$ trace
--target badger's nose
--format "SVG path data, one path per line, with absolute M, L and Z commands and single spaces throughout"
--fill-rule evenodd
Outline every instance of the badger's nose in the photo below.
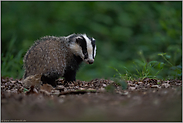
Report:
M 93 64 L 94 60 L 89 60 L 87 61 L 89 64 Z

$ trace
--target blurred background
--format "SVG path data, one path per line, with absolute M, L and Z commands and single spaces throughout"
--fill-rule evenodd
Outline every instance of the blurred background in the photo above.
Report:
M 1 6 L 1 76 L 4 76 L 16 78 L 22 78 L 24 70 L 23 69 L 23 57 L 34 41 L 46 35 L 65 36 L 75 33 L 86 33 L 87 35 L 96 39 L 97 49 L 97 53 L 94 64 L 90 65 L 82 64 L 80 69 L 77 74 L 77 79 L 88 81 L 97 78 L 112 78 L 119 73 L 126 79 L 137 78 L 142 78 L 149 77 L 163 79 L 182 79 L 182 1 L 170 2 L 123 2 L 125 1 L 113 2 L 64 2 L 61 1 L 57 2 L 10 2 L 2 1 Z

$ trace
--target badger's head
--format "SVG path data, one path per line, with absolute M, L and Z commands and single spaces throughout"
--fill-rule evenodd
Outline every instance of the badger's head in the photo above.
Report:
M 66 37 L 69 41 L 69 47 L 74 54 L 81 57 L 83 61 L 84 61 L 88 64 L 92 64 L 94 61 L 95 55 L 96 57 L 96 50 L 95 39 L 93 37 L 91 38 L 86 35 L 87 34 L 71 34 L 73 35 L 68 35 L 70 36 Z

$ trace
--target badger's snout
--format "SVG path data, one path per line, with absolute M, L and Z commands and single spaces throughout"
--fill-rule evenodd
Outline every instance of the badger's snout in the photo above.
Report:
M 94 60 L 88 60 L 89 65 L 90 64 L 93 64 Z
M 90 60 L 86 60 L 84 61 L 88 64 L 93 64 L 94 60 L 92 59 L 88 59 Z

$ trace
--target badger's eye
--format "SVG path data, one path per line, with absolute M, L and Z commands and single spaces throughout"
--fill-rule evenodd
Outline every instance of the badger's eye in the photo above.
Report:
M 84 59 L 87 59 L 88 57 L 88 53 L 86 53 L 88 52 L 84 53 Z
M 89 55 L 87 54 L 89 53 L 84 53 L 85 56 Z

